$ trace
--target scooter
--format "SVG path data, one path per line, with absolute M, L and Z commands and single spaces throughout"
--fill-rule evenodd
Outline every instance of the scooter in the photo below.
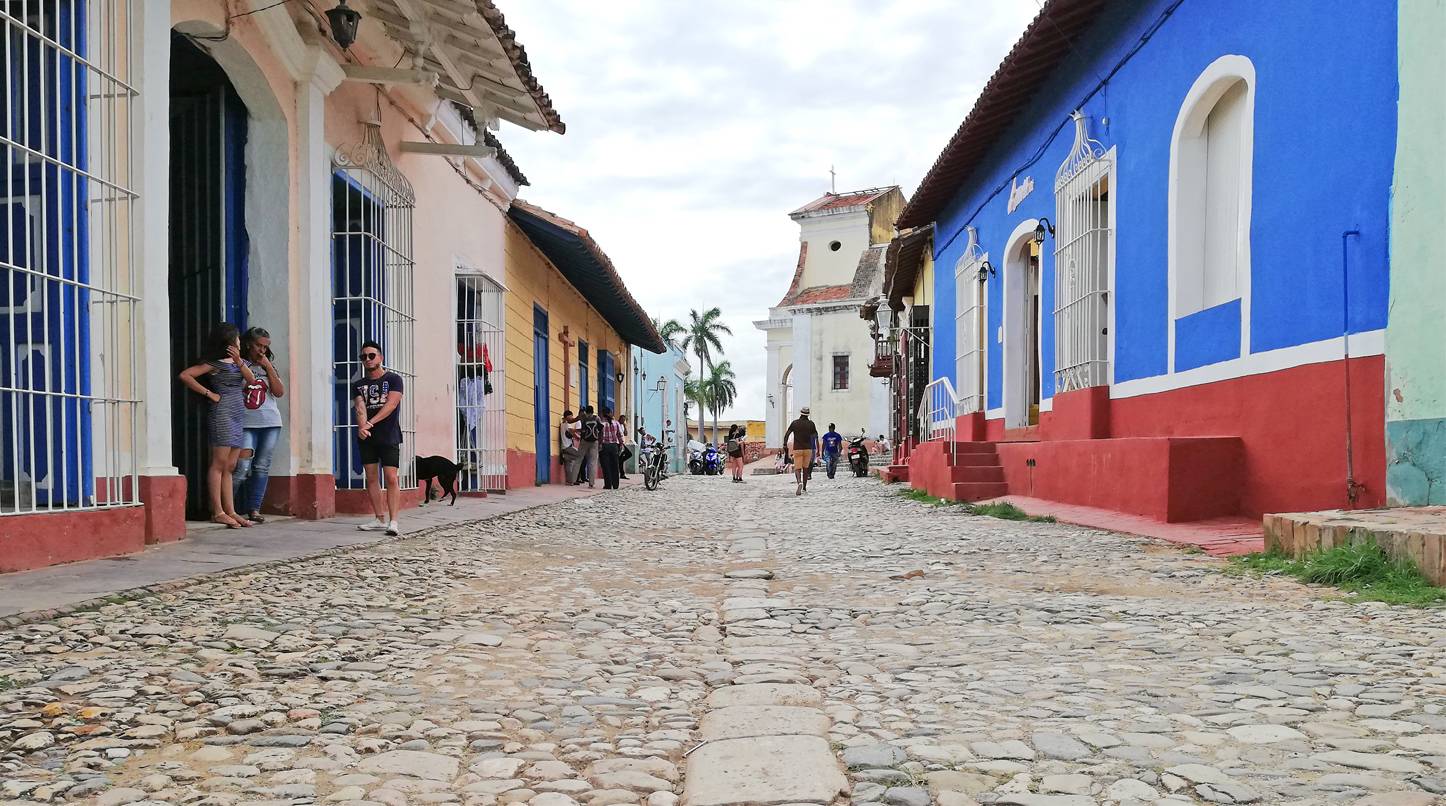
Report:
M 869 469 L 869 458 L 867 450 L 864 445 L 864 437 L 860 436 L 849 441 L 847 452 L 848 462 L 856 477 L 863 477 L 868 475 Z
M 703 450 L 696 448 L 690 448 L 689 453 L 688 470 L 691 475 L 704 475 L 706 468 Z
M 722 455 L 715 446 L 710 443 L 706 447 L 703 454 L 704 472 L 708 475 L 721 475 L 724 471 L 724 465 Z

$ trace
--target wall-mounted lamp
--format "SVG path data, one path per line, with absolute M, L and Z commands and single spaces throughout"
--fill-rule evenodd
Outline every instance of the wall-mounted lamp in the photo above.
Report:
M 1033 241 L 1037 244 L 1043 244 L 1047 235 L 1052 237 L 1055 233 L 1055 228 L 1048 218 L 1040 218 L 1034 231 Z
M 997 275 L 996 270 L 989 261 L 985 260 L 980 263 L 978 270 L 978 280 L 982 283 L 986 281 L 988 277 Z
M 767 396 L 767 401 L 770 408 L 774 407 L 775 403 L 774 395 L 770 393 Z
M 358 11 L 347 6 L 347 0 L 339 0 L 337 6 L 324 12 L 330 25 L 332 37 L 339 47 L 346 51 L 356 41 L 362 16 Z
M 622 384 L 625 380 L 625 374 L 622 372 L 617 372 L 615 376 L 616 383 Z

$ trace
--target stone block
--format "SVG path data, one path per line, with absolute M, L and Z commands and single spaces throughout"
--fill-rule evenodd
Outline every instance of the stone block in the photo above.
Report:
M 716 689 L 708 696 L 707 705 L 711 710 L 744 705 L 767 705 L 817 707 L 822 705 L 822 698 L 818 691 L 809 686 L 798 684 L 779 684 L 762 683 L 728 686 Z
M 703 745 L 689 757 L 683 803 L 687 806 L 781 806 L 785 804 L 828 804 L 847 790 L 847 782 L 826 739 L 813 736 L 781 736 L 717 741 Z
M 707 741 L 768 736 L 803 735 L 826 736 L 830 725 L 830 719 L 819 710 L 804 707 L 739 705 L 709 711 L 702 719 L 700 725 L 700 738 Z

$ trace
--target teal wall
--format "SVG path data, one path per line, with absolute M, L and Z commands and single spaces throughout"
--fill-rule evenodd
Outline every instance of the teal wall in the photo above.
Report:
M 1390 503 L 1405 505 L 1446 504 L 1446 239 L 1446 101 L 1440 93 L 1446 67 L 1446 0 L 1413 0 L 1399 5 L 1400 100 L 1392 217 L 1390 296 L 1386 340 L 1387 492 Z

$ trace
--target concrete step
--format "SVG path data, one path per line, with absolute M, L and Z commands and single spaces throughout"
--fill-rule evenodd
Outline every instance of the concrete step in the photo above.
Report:
M 953 443 L 953 452 L 955 455 L 978 454 L 994 455 L 996 452 L 995 442 L 988 442 L 959 441 Z M 948 443 L 945 443 L 946 453 L 948 449 Z
M 1006 495 L 1008 491 L 1008 486 L 1004 481 L 984 482 L 966 482 L 955 482 L 951 486 L 952 494 L 950 499 L 960 501 L 977 501 L 1000 497 Z
M 962 482 L 1005 482 L 1003 467 L 998 465 L 980 465 L 955 465 L 950 468 L 950 480 L 957 483 Z
M 950 460 L 951 467 L 965 467 L 998 466 L 999 460 L 996 453 L 970 452 L 972 453 L 957 453 Z

